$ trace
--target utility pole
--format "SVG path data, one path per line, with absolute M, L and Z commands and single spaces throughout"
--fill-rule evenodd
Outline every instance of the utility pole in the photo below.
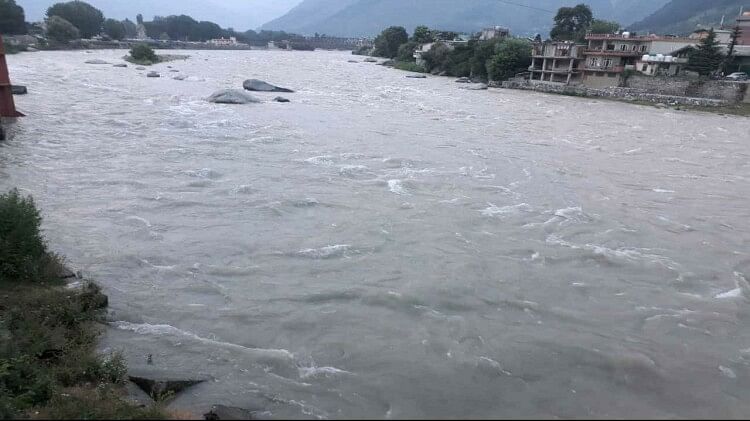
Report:
M 7 63 L 5 57 L 5 50 L 2 38 L 0 34 L 0 117 L 22 117 L 24 115 L 16 110 L 12 92 L 12 86 L 10 81 Z

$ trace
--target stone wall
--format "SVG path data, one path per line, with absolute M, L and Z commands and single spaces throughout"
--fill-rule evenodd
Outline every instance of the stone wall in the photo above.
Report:
M 702 80 L 697 78 L 675 77 L 658 77 L 638 75 L 633 75 L 628 77 L 624 84 L 625 87 L 645 93 L 696 98 L 704 98 L 722 100 L 731 103 L 737 103 L 742 102 L 746 95 L 748 90 L 748 83 L 728 81 L 706 80 Z
M 601 89 L 596 89 L 578 85 L 569 85 L 539 82 L 515 80 L 510 80 L 502 83 L 501 87 L 509 89 L 519 89 L 573 96 L 611 98 L 629 101 L 641 101 L 677 105 L 709 106 L 714 107 L 729 105 L 730 101 L 718 99 L 689 97 L 676 95 L 667 95 L 649 92 L 642 89 L 638 89 L 618 87 L 613 87 Z

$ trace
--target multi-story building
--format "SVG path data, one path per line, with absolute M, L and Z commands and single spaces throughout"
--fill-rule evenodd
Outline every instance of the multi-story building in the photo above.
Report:
M 750 11 L 747 11 L 738 17 L 736 25 L 739 30 L 737 41 L 737 45 L 741 45 L 745 46 L 750 45 Z
M 508 37 L 510 34 L 510 29 L 499 26 L 495 26 L 490 28 L 486 28 L 481 31 L 479 39 L 482 40 L 489 40 Z
M 583 53 L 587 46 L 567 41 L 547 41 L 539 43 L 535 43 L 533 47 L 532 58 L 532 63 L 529 68 L 530 76 L 530 80 L 552 82 L 570 84 L 576 84 L 582 82 L 582 75 L 580 67 L 584 57 Z
M 650 47 L 654 37 L 646 36 L 636 36 L 624 31 L 622 34 L 587 34 L 586 39 L 588 44 L 584 52 L 583 75 L 583 84 L 596 88 L 614 86 L 618 86 L 626 68 L 635 70 L 637 60 L 650 52 Z

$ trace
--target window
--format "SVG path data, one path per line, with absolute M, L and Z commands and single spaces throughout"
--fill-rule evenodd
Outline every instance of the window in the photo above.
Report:
M 648 69 L 648 65 L 647 63 L 643 63 L 641 71 L 644 72 L 646 72 Z
M 638 50 L 638 46 L 637 45 L 633 45 L 632 47 L 632 51 L 634 51 L 634 52 Z
M 608 77 L 613 78 L 617 76 L 617 74 L 615 73 L 607 73 L 607 75 Z
M 615 45 L 613 44 L 608 44 L 607 43 L 606 50 L 611 51 L 613 51 L 615 49 Z
M 646 52 L 647 50 L 647 45 L 642 45 L 641 48 L 641 52 Z
M 611 58 L 607 58 L 603 60 L 603 62 L 602 67 L 607 68 L 611 67 L 612 65 L 612 60 Z
M 621 52 L 622 51 L 626 51 L 627 47 L 627 45 L 626 44 L 622 44 L 620 47 Z
M 597 57 L 592 57 L 590 60 L 590 66 L 595 67 L 597 67 L 599 64 L 599 58 Z

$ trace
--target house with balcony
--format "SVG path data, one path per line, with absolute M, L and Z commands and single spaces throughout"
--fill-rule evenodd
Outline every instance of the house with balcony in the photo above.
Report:
M 568 41 L 546 41 L 541 43 L 535 43 L 533 47 L 532 58 L 532 63 L 529 68 L 530 80 L 555 83 L 563 83 L 568 85 L 581 83 L 582 79 L 581 66 L 584 57 L 583 53 L 587 46 L 583 44 L 578 44 Z
M 621 78 L 626 69 L 635 70 L 636 62 L 645 55 L 650 53 L 651 42 L 655 39 L 650 36 L 636 36 L 624 31 L 620 34 L 596 34 L 590 33 L 586 35 L 587 45 L 584 51 L 583 74 L 582 80 L 584 85 L 595 88 L 600 88 L 616 86 L 620 84 Z

